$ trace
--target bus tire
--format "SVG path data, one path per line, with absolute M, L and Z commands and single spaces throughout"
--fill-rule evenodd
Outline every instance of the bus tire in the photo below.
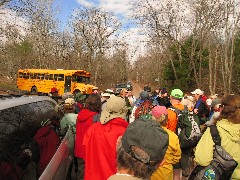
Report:
M 35 87 L 34 85 L 31 89 L 30 93 L 33 94 L 37 94 L 38 92 L 36 85 Z

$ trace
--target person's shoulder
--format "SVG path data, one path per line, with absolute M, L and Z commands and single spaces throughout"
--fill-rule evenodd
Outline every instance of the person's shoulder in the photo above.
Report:
M 178 104 L 173 104 L 173 107 L 180 109 L 178 110 L 183 110 L 184 109 L 184 105 L 181 103 L 176 103 Z
M 178 136 L 173 132 L 165 127 L 162 128 L 169 134 L 169 138 L 179 139 L 178 138 Z

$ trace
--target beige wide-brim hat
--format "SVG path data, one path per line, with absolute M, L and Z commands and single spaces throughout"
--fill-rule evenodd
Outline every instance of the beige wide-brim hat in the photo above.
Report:
M 127 111 L 127 107 L 126 104 L 125 99 L 124 99 L 120 97 L 114 96 L 113 96 L 109 98 L 106 103 L 106 108 L 102 111 L 100 119 L 101 124 L 105 124 L 111 120 L 115 118 L 123 118 L 123 120 L 126 116 Z

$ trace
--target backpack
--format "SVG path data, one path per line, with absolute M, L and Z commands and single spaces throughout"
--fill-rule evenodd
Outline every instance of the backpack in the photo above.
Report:
M 154 107 L 151 101 L 150 100 L 146 100 L 138 107 L 137 108 L 135 111 L 135 119 L 143 118 L 144 119 L 151 119 L 151 117 L 152 117 L 150 113 L 153 107 Z
M 206 180 L 210 179 L 217 180 L 227 180 L 231 178 L 233 172 L 237 166 L 238 164 L 232 157 L 221 145 L 221 138 L 217 129 L 216 125 L 211 125 L 210 128 L 211 135 L 214 142 L 215 143 L 214 148 L 213 155 L 213 159 L 208 166 L 204 167 L 204 166 L 197 165 L 192 172 L 189 178 L 189 180 Z
M 184 105 L 184 110 L 180 110 L 172 106 L 173 107 L 167 108 L 173 111 L 177 114 L 178 121 L 177 123 L 176 134 L 178 135 L 180 146 L 182 150 L 185 149 L 193 148 L 196 146 L 200 139 L 202 134 L 200 128 L 199 122 L 199 118 L 194 112 L 189 110 L 186 105 L 185 107 Z

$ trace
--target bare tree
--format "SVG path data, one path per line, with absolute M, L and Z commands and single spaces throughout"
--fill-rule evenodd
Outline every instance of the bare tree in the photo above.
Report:
M 72 20 L 72 23 L 74 31 L 75 40 L 79 40 L 83 43 L 81 45 L 84 50 L 85 48 L 87 55 L 88 53 L 88 58 L 89 70 L 93 72 L 93 66 L 95 71 L 94 76 L 94 84 L 96 84 L 98 76 L 100 64 L 105 53 L 107 49 L 111 48 L 109 45 L 109 38 L 114 35 L 114 34 L 121 26 L 121 24 L 112 13 L 104 12 L 101 9 L 93 7 L 94 8 L 80 8 L 76 11 L 75 15 Z

